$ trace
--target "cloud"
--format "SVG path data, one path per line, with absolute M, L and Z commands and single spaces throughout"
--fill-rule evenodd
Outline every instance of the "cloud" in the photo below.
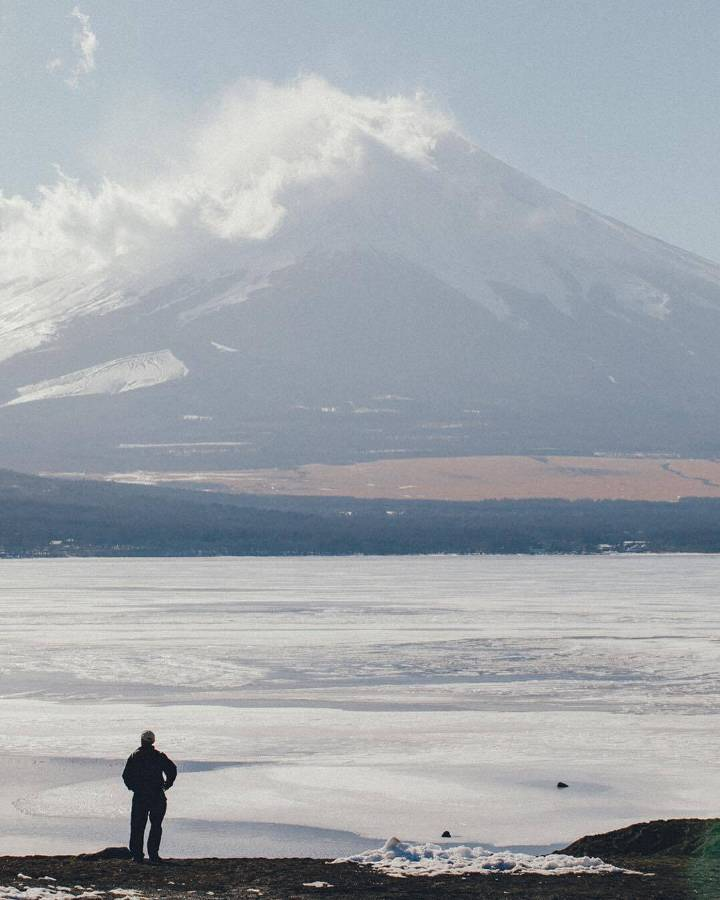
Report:
M 262 82 L 242 82 L 193 119 L 183 118 L 182 129 L 170 129 L 184 137 L 161 157 L 150 141 L 137 140 L 145 155 L 128 177 L 101 175 L 94 185 L 84 184 L 59 170 L 55 183 L 37 188 L 37 197 L 0 195 L 0 360 L 43 344 L 70 318 L 110 310 L 136 301 L 154 288 L 185 278 L 187 283 L 229 272 L 241 273 L 247 293 L 262 285 L 270 274 L 320 245 L 329 252 L 357 239 L 374 241 L 379 223 L 395 235 L 396 225 L 387 215 L 384 198 L 392 191 L 397 166 L 433 172 L 435 144 L 453 125 L 422 96 L 374 98 L 348 95 L 317 78 L 307 77 L 280 86 Z M 380 209 L 363 221 L 365 203 L 379 197 Z M 368 177 L 385 178 L 380 189 L 369 188 Z
M 90 27 L 90 20 L 88 15 L 82 13 L 79 7 L 75 6 L 71 14 L 79 23 L 79 28 L 76 28 L 73 34 L 73 46 L 75 53 L 75 65 L 67 82 L 75 88 L 79 83 L 79 79 L 95 69 L 95 55 L 98 44 L 97 37 Z
M 38 187 L 38 199 L 0 195 L 0 284 L 13 279 L 44 279 L 102 268 L 123 259 L 135 269 L 144 267 L 146 258 L 185 258 L 188 248 L 209 241 L 240 244 L 264 241 L 279 231 L 302 191 L 302 203 L 308 206 L 351 187 L 375 149 L 422 166 L 431 165 L 436 139 L 452 127 L 450 121 L 422 96 L 375 98 L 348 95 L 316 77 L 305 77 L 280 86 L 264 82 L 243 82 L 226 93 L 194 122 L 185 122 L 185 141 L 163 165 L 138 184 L 102 177 L 95 187 L 84 185 L 59 171 L 55 184 Z
M 72 64 L 66 64 L 62 57 L 55 57 L 48 61 L 45 69 L 52 74 L 59 74 L 66 73 L 65 82 L 69 87 L 75 89 L 79 87 L 81 79 L 96 69 L 95 56 L 98 45 L 97 37 L 90 26 L 90 18 L 80 10 L 79 6 L 75 6 L 69 17 L 76 19 L 78 24 L 74 29 L 72 36 L 72 44 L 74 56 Z

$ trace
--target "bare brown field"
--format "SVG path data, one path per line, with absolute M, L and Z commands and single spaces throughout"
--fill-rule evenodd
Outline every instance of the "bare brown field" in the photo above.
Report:
M 391 459 L 344 465 L 307 465 L 292 469 L 264 469 L 197 473 L 142 471 L 91 476 L 110 481 L 150 484 L 185 484 L 236 493 L 306 496 L 346 496 L 369 499 L 417 499 L 441 501 L 469 501 L 535 498 L 653 500 L 675 501 L 683 497 L 720 497 L 720 460 L 641 457 L 589 457 L 479 456 L 475 457 Z

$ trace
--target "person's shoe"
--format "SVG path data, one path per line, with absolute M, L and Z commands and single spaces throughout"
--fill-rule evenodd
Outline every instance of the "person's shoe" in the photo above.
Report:
M 136 863 L 144 863 L 144 860 L 145 861 L 143 856 L 132 856 L 132 861 Z
M 149 861 L 150 864 L 155 865 L 161 864 L 164 861 L 158 856 L 154 856 L 156 857 L 150 857 L 148 861 Z

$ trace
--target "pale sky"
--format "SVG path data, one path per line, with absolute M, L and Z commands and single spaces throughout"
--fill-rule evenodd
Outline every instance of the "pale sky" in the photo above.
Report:
M 647 232 L 720 261 L 720 62 L 720 2 L 711 0 L 287 0 L 79 0 L 0 0 L 0 185 L 6 196 L 19 193 L 33 199 L 38 185 L 56 182 L 54 166 L 90 185 L 124 168 L 144 167 L 147 146 L 157 155 L 159 131 L 169 145 L 184 121 L 192 121 L 227 88 L 246 77 L 282 82 L 301 74 L 316 73 L 347 93 L 380 96 L 424 90 L 455 117 L 466 134 L 489 152 L 575 198 Z

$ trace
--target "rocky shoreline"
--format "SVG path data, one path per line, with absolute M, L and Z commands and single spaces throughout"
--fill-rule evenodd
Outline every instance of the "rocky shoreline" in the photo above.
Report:
M 366 866 L 315 859 L 217 858 L 168 860 L 157 866 L 135 864 L 129 860 L 74 856 L 44 856 L 0 857 L 0 898 L 32 900 L 65 900 L 70 897 L 99 898 L 103 900 L 157 900 L 197 900 L 203 896 L 223 900 L 302 900 L 320 896 L 346 900 L 458 897 L 485 900 L 504 898 L 562 900 L 566 898 L 650 900 L 716 900 L 720 895 L 720 820 L 707 820 L 674 820 L 637 824 L 611 833 L 581 838 L 563 852 L 601 856 L 604 860 L 644 874 L 533 875 L 500 873 L 396 878 Z

